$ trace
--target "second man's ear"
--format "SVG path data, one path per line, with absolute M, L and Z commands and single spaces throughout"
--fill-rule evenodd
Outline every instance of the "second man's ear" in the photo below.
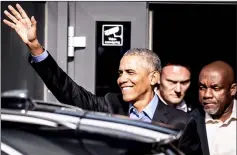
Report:
M 231 96 L 235 96 L 237 91 L 237 84 L 235 83 L 234 82 L 231 86 Z
M 157 85 L 160 85 L 160 81 L 161 77 L 159 73 L 159 78 L 157 83 L 159 84 Z

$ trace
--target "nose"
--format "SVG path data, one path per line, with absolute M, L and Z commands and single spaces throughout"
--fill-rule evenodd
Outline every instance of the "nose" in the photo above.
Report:
M 126 74 L 122 73 L 118 78 L 117 81 L 118 85 L 120 85 L 127 82 L 128 80 L 128 76 Z
M 206 99 L 211 98 L 213 96 L 212 92 L 210 88 L 207 88 L 204 93 L 204 94 L 203 98 Z
M 180 83 L 177 83 L 175 87 L 175 91 L 176 93 L 180 93 L 181 91 L 181 87 Z

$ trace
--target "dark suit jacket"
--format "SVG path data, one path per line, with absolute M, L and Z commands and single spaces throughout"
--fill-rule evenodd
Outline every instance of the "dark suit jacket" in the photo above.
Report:
M 203 109 L 201 108 L 203 107 L 200 107 L 193 110 L 194 111 L 189 112 L 190 115 L 194 117 L 197 125 L 197 130 L 200 138 L 201 144 L 203 155 L 210 155 L 208 143 L 207 136 L 205 121 L 205 113 Z
M 114 113 L 115 114 L 128 115 L 128 110 L 129 104 L 124 102 L 121 95 L 113 93 L 109 93 L 103 97 L 98 97 L 94 95 L 80 86 L 75 83 L 57 64 L 50 54 L 46 59 L 38 63 L 31 63 L 33 67 L 42 79 L 48 88 L 60 102 L 80 107 L 80 108 L 94 111 Z M 169 106 L 164 105 L 159 99 L 159 103 L 153 117 L 153 121 L 162 122 L 174 126 L 175 128 L 183 130 L 183 134 L 177 143 L 178 148 L 186 154 L 195 155 L 202 155 L 201 149 L 200 140 L 197 133 L 196 124 L 193 117 L 182 111 Z

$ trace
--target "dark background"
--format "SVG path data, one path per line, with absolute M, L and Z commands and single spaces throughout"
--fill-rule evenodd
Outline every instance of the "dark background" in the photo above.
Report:
M 198 100 L 198 76 L 201 68 L 205 65 L 216 60 L 221 60 L 225 61 L 231 65 L 236 73 L 236 4 L 188 4 L 151 4 L 150 7 L 154 12 L 153 39 L 153 49 L 160 57 L 163 64 L 170 60 L 174 59 L 191 66 L 192 72 L 191 86 L 186 99 L 189 102 L 196 103 Z

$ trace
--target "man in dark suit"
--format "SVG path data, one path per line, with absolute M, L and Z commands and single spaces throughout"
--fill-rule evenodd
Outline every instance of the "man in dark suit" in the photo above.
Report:
M 183 134 L 177 143 L 178 148 L 186 154 L 195 154 L 199 155 L 202 154 L 199 137 L 197 133 L 195 120 L 187 114 L 174 108 L 164 105 L 154 92 L 154 87 L 160 75 L 159 71 L 161 67 L 159 57 L 152 51 L 145 49 L 132 49 L 125 53 L 120 62 L 119 71 L 119 76 L 117 82 L 121 89 L 122 95 L 109 93 L 104 97 L 97 97 L 74 82 L 57 64 L 50 54 L 42 48 L 36 37 L 36 20 L 32 16 L 30 20 L 27 15 L 20 5 L 16 4 L 18 11 L 16 11 L 11 5 L 9 8 L 13 15 L 11 15 L 8 11 L 4 11 L 5 15 L 9 17 L 13 21 L 11 22 L 4 19 L 4 23 L 16 30 L 18 34 L 29 48 L 31 53 L 29 58 L 31 64 L 42 79 L 46 85 L 60 102 L 80 107 L 84 109 L 95 111 L 126 115 L 133 119 L 137 119 L 149 122 L 154 121 L 162 122 L 174 126 L 175 128 L 183 130 Z
M 201 143 L 202 151 L 204 155 L 209 155 L 209 151 L 208 147 L 206 130 L 204 118 L 205 118 L 205 113 L 199 103 L 194 104 L 194 103 L 185 102 L 184 98 L 187 97 L 186 94 L 190 86 L 191 82 L 191 69 L 188 64 L 185 63 L 179 60 L 178 57 L 174 57 L 176 58 L 175 60 L 171 59 L 166 63 L 163 66 L 157 88 L 155 90 L 160 100 L 161 100 L 167 105 L 171 106 L 175 108 L 183 111 L 189 114 L 194 117 L 197 125 L 197 128 Z
M 175 60 L 171 59 L 166 63 L 163 66 L 161 73 L 160 78 L 158 82 L 157 89 L 155 90 L 160 99 L 166 104 L 174 107 L 185 112 L 189 112 L 193 110 L 193 105 L 186 102 L 185 103 L 184 97 L 186 97 L 187 90 L 189 89 L 191 82 L 191 74 L 190 67 L 177 58 Z

